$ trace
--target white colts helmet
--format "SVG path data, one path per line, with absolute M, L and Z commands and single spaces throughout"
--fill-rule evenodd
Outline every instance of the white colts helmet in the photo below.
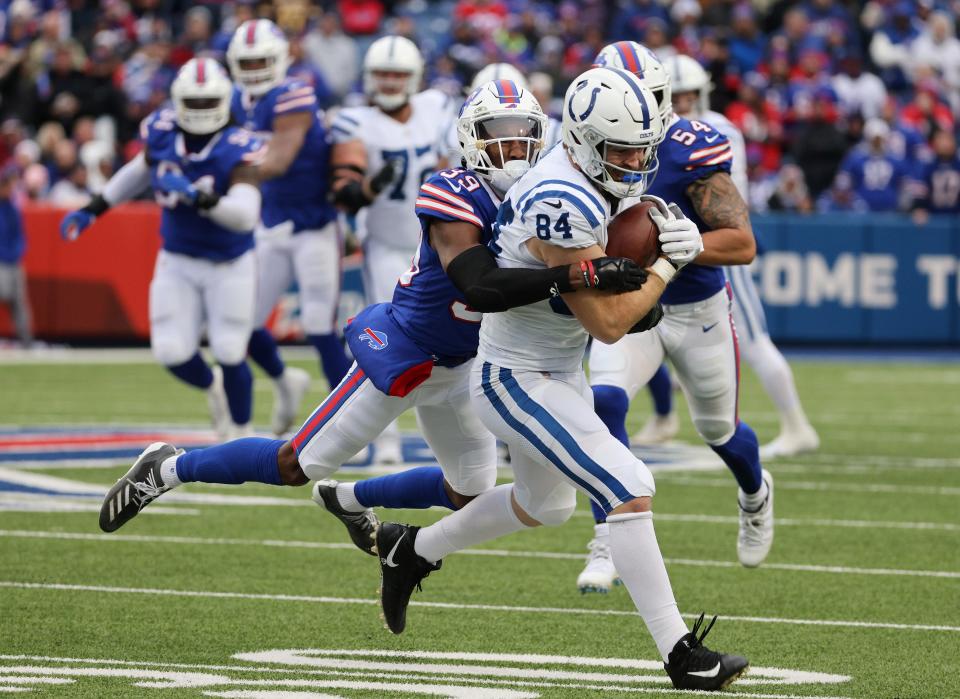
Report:
M 504 192 L 538 160 L 543 147 L 547 120 L 536 98 L 526 89 L 512 80 L 501 79 L 491 81 L 474 90 L 462 106 L 457 124 L 457 133 L 466 166 L 489 181 L 496 190 Z M 521 142 L 526 144 L 525 158 L 509 160 L 505 157 L 504 144 Z M 487 149 L 494 146 L 499 148 L 499 167 L 492 158 Z
M 372 43 L 365 56 L 363 66 L 363 76 L 364 92 L 374 104 L 386 111 L 394 111 L 404 106 L 419 89 L 423 72 L 423 60 L 419 51 L 414 43 L 402 36 L 386 36 Z M 389 78 L 374 76 L 375 72 L 404 73 L 405 77 L 393 81 Z M 385 93 L 384 88 L 390 88 Z
M 598 66 L 576 77 L 565 94 L 562 121 L 562 142 L 573 160 L 590 180 L 617 198 L 641 195 L 649 186 L 658 169 L 657 146 L 663 141 L 666 130 L 653 94 L 634 73 Z M 640 165 L 636 171 L 609 163 L 607 155 L 610 148 L 641 149 Z
M 266 19 L 247 20 L 236 29 L 227 50 L 227 60 L 234 78 L 248 94 L 255 96 L 263 95 L 284 80 L 290 64 L 289 45 L 282 31 L 271 21 Z
M 661 118 L 665 123 L 672 111 L 671 84 L 670 77 L 662 62 L 646 47 L 634 41 L 619 41 L 604 47 L 594 60 L 594 65 L 615 68 L 637 75 L 652 92 L 656 100 Z
M 481 69 L 474 77 L 467 92 L 470 94 L 480 87 L 494 80 L 508 80 L 513 82 L 520 88 L 524 90 L 528 90 L 528 84 L 524 75 L 515 67 L 508 63 L 493 63 Z
M 689 92 L 697 92 L 697 105 L 698 115 L 705 113 L 709 108 L 709 96 L 712 86 L 709 76 L 699 62 L 687 55 L 678 54 L 664 63 L 669 75 L 673 93 L 678 94 Z
M 178 125 L 185 131 L 192 134 L 208 134 L 216 132 L 228 124 L 230 117 L 230 104 L 233 86 L 224 68 L 213 58 L 194 58 L 182 66 L 171 86 L 171 96 L 176 112 Z

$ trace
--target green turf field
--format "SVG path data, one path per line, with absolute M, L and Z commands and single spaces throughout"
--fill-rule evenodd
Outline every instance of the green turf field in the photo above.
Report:
M 574 587 L 592 525 L 586 500 L 563 528 L 529 531 L 453 557 L 416 592 L 405 635 L 392 637 L 377 618 L 377 562 L 351 547 L 340 524 L 310 503 L 308 490 L 248 486 L 188 486 L 177 493 L 266 496 L 246 504 L 157 503 L 115 535 L 100 534 L 95 511 L 26 512 L 0 508 L 0 693 L 18 688 L 43 697 L 241 697 L 271 699 L 338 697 L 528 697 L 673 696 L 648 635 L 622 587 L 605 596 L 581 596 Z M 746 571 L 736 561 L 735 484 L 725 470 L 658 470 L 655 525 L 681 610 L 692 620 L 701 610 L 721 615 L 707 644 L 749 656 L 754 670 L 729 691 L 743 697 L 960 698 L 960 365 L 806 361 L 793 364 L 801 394 L 824 443 L 820 454 L 766 464 L 776 477 L 777 540 L 765 567 Z M 151 364 L 0 364 L 0 425 L 203 424 L 204 401 Z M 740 411 L 764 442 L 775 435 L 776 421 L 753 376 L 745 372 Z M 129 465 L 103 466 L 63 463 L 28 472 L 108 487 Z M 403 511 L 388 517 L 419 524 L 432 522 L 443 513 Z M 266 425 L 271 392 L 260 381 L 256 419 Z M 632 410 L 630 430 L 639 429 L 650 406 L 642 394 Z M 696 443 L 683 406 L 681 441 Z

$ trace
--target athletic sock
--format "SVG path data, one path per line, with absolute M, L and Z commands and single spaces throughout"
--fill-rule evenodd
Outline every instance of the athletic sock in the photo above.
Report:
M 160 470 L 161 474 L 161 479 L 165 487 L 173 488 L 182 484 L 177 471 L 177 461 L 181 455 L 179 454 L 166 458 L 161 464 Z
M 213 381 L 213 376 L 211 368 L 204 360 L 198 351 L 188 360 L 181 364 L 166 367 L 171 373 L 182 381 L 188 384 L 201 389 L 208 389 L 211 385 Z
M 672 382 L 670 374 L 666 364 L 662 363 L 648 383 L 648 387 L 653 401 L 654 410 L 657 415 L 663 417 L 668 416 L 672 410 Z
M 259 366 L 273 379 L 279 379 L 283 374 L 285 366 L 279 352 L 278 344 L 268 330 L 261 328 L 252 332 L 248 346 L 248 353 L 255 363 Z
M 594 410 L 614 437 L 629 448 L 629 440 L 626 429 L 626 418 L 629 408 L 629 400 L 625 391 L 618 387 L 606 385 L 591 386 L 594 397 Z
M 320 335 L 312 334 L 307 336 L 308 340 L 316 349 L 320 357 L 321 367 L 331 388 L 337 386 L 351 367 L 351 362 L 344 350 L 343 343 L 339 335 L 334 333 Z
M 252 410 L 252 392 L 253 378 L 248 364 L 244 361 L 235 365 L 220 364 L 223 371 L 224 388 L 232 420 L 237 425 L 245 425 L 250 422 Z
M 238 484 L 251 481 L 274 485 L 282 485 L 277 461 L 280 448 L 285 444 L 284 440 L 251 437 L 236 440 L 224 444 L 202 449 L 193 450 L 178 457 L 176 461 L 176 476 L 181 483 L 198 482 L 226 484 Z
M 722 445 L 710 445 L 714 452 L 718 454 L 733 474 L 742 491 L 747 494 L 757 493 L 763 484 L 762 477 L 762 469 L 759 458 L 758 441 L 754 432 L 747 423 L 740 421 L 732 438 Z
M 415 552 L 429 562 L 434 563 L 452 553 L 526 528 L 513 511 L 512 502 L 513 484 L 503 484 L 481 494 L 462 508 L 444 517 L 432 525 L 420 529 L 415 540 Z
M 446 491 L 443 473 L 439 467 L 419 467 L 398 473 L 360 481 L 354 484 L 353 492 L 357 502 L 366 508 L 379 506 L 394 509 L 424 509 L 434 506 L 439 506 L 454 510 L 458 509 L 450 499 Z
M 606 512 L 595 502 L 591 498 L 590 502 L 592 513 L 596 524 L 598 525 L 605 522 L 607 517 Z
M 357 513 L 364 512 L 367 508 L 357 500 L 355 493 L 355 482 L 338 483 L 335 492 L 337 501 L 341 508 L 349 512 Z
M 608 517 L 611 558 L 623 584 L 627 587 L 637 609 L 653 638 L 662 657 L 666 660 L 677 641 L 689 632 L 679 612 L 655 533 L 651 512 L 619 514 Z

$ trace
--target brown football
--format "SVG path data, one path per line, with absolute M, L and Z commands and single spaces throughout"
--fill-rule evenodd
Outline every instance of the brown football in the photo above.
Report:
M 608 257 L 624 257 L 632 259 L 643 267 L 647 267 L 653 264 L 659 255 L 658 231 L 648 212 L 656 205 L 651 202 L 640 202 L 618 213 L 609 223 L 607 228 L 608 242 L 605 251 Z

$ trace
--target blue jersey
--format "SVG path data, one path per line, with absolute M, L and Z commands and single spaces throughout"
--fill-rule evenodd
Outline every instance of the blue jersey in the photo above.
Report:
M 694 221 L 702 232 L 710 229 L 696 212 L 686 192 L 689 185 L 716 172 L 730 173 L 733 154 L 728 138 L 704 122 L 679 118 L 667 130 L 665 139 L 658 149 L 659 170 L 647 193 L 658 196 L 670 203 L 676 203 L 687 217 Z M 691 263 L 686 265 L 667 287 L 661 298 L 663 304 L 679 304 L 695 302 L 708 298 L 725 287 L 725 278 L 722 268 Z
M 900 185 L 908 172 L 906 162 L 889 154 L 874 154 L 865 149 L 856 149 L 847 155 L 840 167 L 837 177 L 837 185 L 842 189 L 850 189 L 855 193 L 856 197 L 865 202 L 870 211 L 895 211 L 898 206 Z
M 946 160 L 938 159 L 923 165 L 919 175 L 919 181 L 921 185 L 921 202 L 931 213 L 960 213 L 960 158 L 956 157 Z
M 234 259 L 253 247 L 253 236 L 233 231 L 220 225 L 193 207 L 182 203 L 177 196 L 165 192 L 158 187 L 158 178 L 169 171 L 181 173 L 200 190 L 224 195 L 228 191 L 234 169 L 254 160 L 262 145 L 250 132 L 231 125 L 212 135 L 199 152 L 188 152 L 185 134 L 177 128 L 175 112 L 171 109 L 161 109 L 148 116 L 141 125 L 141 136 L 145 143 L 145 155 L 151 171 L 151 181 L 158 203 L 162 206 L 161 231 L 164 249 L 175 253 L 218 261 Z
M 421 238 L 411 269 L 400 277 L 392 302 L 391 312 L 397 323 L 410 338 L 426 352 L 441 358 L 461 358 L 473 356 L 477 351 L 481 314 L 469 308 L 462 294 L 445 274 L 436 251 L 429 243 L 429 228 L 433 220 L 471 223 L 480 229 L 480 243 L 486 245 L 490 242 L 499 204 L 498 200 L 473 172 L 461 169 L 451 169 L 434 174 L 421 186 L 416 203 L 416 212 L 421 225 Z
M 328 201 L 329 181 L 330 142 L 319 115 L 316 97 L 312 86 L 289 78 L 258 98 L 253 98 L 235 87 L 230 111 L 234 120 L 249 130 L 262 135 L 264 140 L 268 140 L 276 117 L 305 112 L 311 114 L 311 123 L 300 150 L 285 174 L 261 184 L 263 199 L 261 217 L 266 228 L 292 220 L 295 232 L 319 229 L 336 218 L 336 210 Z

